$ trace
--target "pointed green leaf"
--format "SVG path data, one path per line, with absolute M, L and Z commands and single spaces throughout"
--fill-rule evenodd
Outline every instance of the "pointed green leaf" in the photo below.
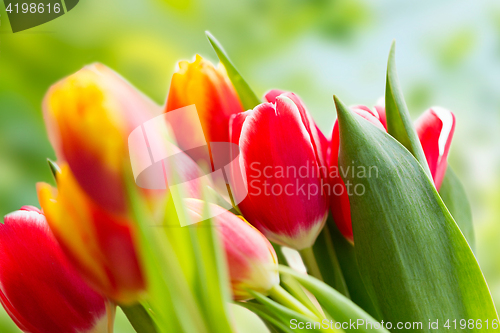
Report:
M 131 305 L 120 305 L 120 307 L 123 311 L 129 321 L 137 333 L 157 333 L 156 327 L 150 315 L 143 305 L 138 303 Z
M 60 168 L 57 164 L 57 163 L 48 158 L 47 157 L 47 162 L 48 164 L 52 174 L 55 180 L 57 181 L 57 178 L 60 173 L 61 173 L 61 169 Z
M 370 293 L 386 321 L 397 322 L 424 322 L 438 319 L 442 323 L 453 319 L 493 320 L 498 318 L 491 296 L 479 266 L 467 242 L 443 203 L 432 182 L 416 159 L 397 141 L 365 120 L 350 111 L 335 97 L 340 129 L 340 149 L 339 166 L 345 170 L 348 166 L 365 169 L 366 175 L 356 177 L 350 172 L 343 178 L 346 184 L 363 195 L 351 195 L 350 199 L 356 256 L 359 264 L 361 274 Z M 442 326 L 436 331 L 423 324 L 422 332 L 449 332 Z M 489 330 L 485 328 L 468 330 L 474 332 L 492 331 L 491 325 Z M 375 170 L 370 178 L 367 170 Z
M 280 271 L 285 274 L 289 274 L 299 281 L 302 285 L 314 295 L 325 311 L 337 322 L 343 323 L 360 320 L 364 320 L 365 324 L 360 326 L 344 328 L 346 332 L 371 332 L 388 333 L 388 331 L 381 327 L 377 329 L 372 326 L 366 326 L 367 321 L 373 324 L 379 322 L 364 311 L 350 300 L 340 293 L 326 284 L 310 276 L 301 274 L 289 268 L 280 265 Z
M 440 188 L 439 193 L 442 199 L 473 250 L 475 247 L 475 238 L 472 214 L 471 208 L 464 188 L 457 176 L 451 167 L 448 165 L 445 176 Z
M 417 134 L 412 122 L 399 82 L 396 70 L 395 55 L 395 41 L 392 42 L 387 68 L 386 89 L 385 101 L 387 124 L 388 133 L 391 135 L 411 152 L 420 163 L 428 175 L 432 178 L 424 153 Z
M 261 101 L 240 74 L 229 58 L 222 46 L 219 42 L 210 32 L 206 31 L 206 35 L 211 45 L 217 54 L 220 61 L 224 66 L 231 81 L 234 87 L 245 110 L 252 109 L 261 103 Z

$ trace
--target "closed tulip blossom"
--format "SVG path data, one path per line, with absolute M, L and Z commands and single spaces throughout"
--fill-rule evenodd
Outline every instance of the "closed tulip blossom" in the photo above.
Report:
M 233 116 L 231 123 L 231 142 L 239 145 L 240 151 L 238 158 L 239 170 L 248 189 L 248 194 L 238 207 L 246 219 L 272 241 L 299 250 L 309 249 L 315 241 L 325 222 L 328 211 L 328 203 L 324 188 L 326 176 L 325 154 L 327 143 L 326 139 L 317 128 L 302 102 L 293 93 L 284 93 L 274 90 L 265 95 L 268 102 L 261 104 L 252 110 Z
M 452 112 L 440 107 L 433 107 L 423 113 L 415 122 L 415 127 L 434 181 L 435 186 L 439 190 L 444 177 L 447 165 L 447 159 L 455 127 L 455 117 Z M 331 202 L 330 204 L 333 217 L 336 224 L 340 231 L 348 240 L 353 241 L 353 236 L 348 191 L 341 177 L 341 170 L 338 172 L 329 172 L 329 176 L 332 187 Z M 358 105 L 350 109 L 383 131 L 387 132 L 385 108 L 382 106 L 376 106 L 374 111 L 365 106 Z M 339 134 L 338 122 L 335 122 L 331 143 L 331 149 L 329 158 L 330 170 L 333 168 L 338 168 Z
M 271 289 L 279 285 L 278 262 L 274 249 L 268 240 L 256 229 L 248 223 L 241 217 L 237 216 L 221 207 L 210 203 L 208 207 L 215 218 L 214 218 L 219 235 L 225 251 L 229 272 L 234 300 L 244 300 L 252 298 L 248 290 L 253 290 L 267 295 Z M 205 202 L 195 199 L 186 199 L 186 206 L 189 213 L 194 218 L 200 218 L 203 214 L 206 204 Z
M 104 298 L 91 289 L 78 274 L 70 264 L 49 228 L 44 216 L 39 209 L 29 206 L 24 206 L 19 210 L 5 216 L 4 223 L 0 225 L 0 300 L 7 313 L 21 330 L 28 333 L 102 333 L 107 332 L 107 319 Z

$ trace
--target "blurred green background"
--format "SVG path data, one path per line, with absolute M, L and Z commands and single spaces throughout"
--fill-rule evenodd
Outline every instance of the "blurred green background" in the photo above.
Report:
M 396 38 L 399 77 L 411 112 L 415 118 L 429 106 L 438 105 L 451 109 L 457 115 L 457 125 L 449 161 L 463 181 L 472 204 L 477 237 L 477 255 L 496 302 L 500 304 L 500 107 L 500 4 L 497 0 L 457 1 L 340 0 L 280 0 L 276 1 L 254 0 L 227 1 L 217 0 L 144 0 L 140 1 L 82 0 L 71 12 L 49 23 L 15 34 L 11 32 L 3 3 L 0 7 L 0 214 L 4 215 L 26 204 L 38 205 L 35 190 L 36 181 L 52 181 L 45 158 L 55 156 L 48 142 L 41 115 L 41 101 L 50 84 L 90 63 L 100 61 L 117 71 L 160 104 L 164 103 L 171 76 L 179 59 L 191 59 L 196 53 L 216 60 L 203 32 L 208 29 L 221 41 L 241 72 L 257 93 L 261 94 L 271 87 L 292 90 L 302 97 L 322 130 L 330 132 L 335 116 L 331 95 L 336 94 L 346 103 L 372 105 L 384 94 L 386 61 L 391 41 Z M 0 317 L 0 332 L 18 332 L 3 311 Z M 116 332 L 132 332 L 120 313 Z

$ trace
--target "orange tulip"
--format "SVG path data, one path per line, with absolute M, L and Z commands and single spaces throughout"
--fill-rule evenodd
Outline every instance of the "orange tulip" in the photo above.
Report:
M 204 134 L 205 138 L 195 137 L 191 135 L 196 135 L 196 131 L 189 131 L 190 135 L 186 135 L 186 130 L 192 126 L 192 121 L 186 118 L 186 123 L 173 128 L 174 133 L 180 148 L 192 147 L 188 143 L 195 139 L 195 142 L 229 142 L 229 120 L 232 115 L 244 111 L 236 92 L 227 75 L 225 69 L 221 64 L 216 68 L 208 61 L 197 55 L 195 61 L 191 62 L 184 61 L 178 62 L 179 70 L 173 75 L 167 101 L 165 113 L 179 108 L 194 104 L 196 106 Z

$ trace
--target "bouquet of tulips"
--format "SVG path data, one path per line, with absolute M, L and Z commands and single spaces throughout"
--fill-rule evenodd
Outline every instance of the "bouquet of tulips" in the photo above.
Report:
M 36 333 L 112 332 L 116 306 L 121 308 L 137 332 L 237 333 L 234 311 L 239 306 L 269 332 L 385 332 L 401 330 L 420 332 L 487 332 L 499 329 L 498 315 L 474 253 L 474 237 L 471 213 L 462 185 L 446 161 L 455 127 L 455 115 L 442 107 L 432 107 L 412 123 L 398 82 L 393 45 L 389 56 L 385 99 L 372 108 L 360 105 L 347 107 L 335 96 L 330 113 L 338 113 L 332 132 L 322 133 L 297 94 L 271 89 L 261 100 L 246 83 L 215 38 L 206 33 L 221 63 L 216 67 L 198 55 L 193 62 L 181 61 L 173 77 L 165 106 L 161 108 L 103 64 L 90 65 L 51 86 L 43 102 L 44 120 L 58 161 L 48 161 L 57 186 L 41 183 L 36 186 L 41 209 L 29 205 L 7 215 L 0 227 L 0 299 L 5 310 L 22 331 Z

